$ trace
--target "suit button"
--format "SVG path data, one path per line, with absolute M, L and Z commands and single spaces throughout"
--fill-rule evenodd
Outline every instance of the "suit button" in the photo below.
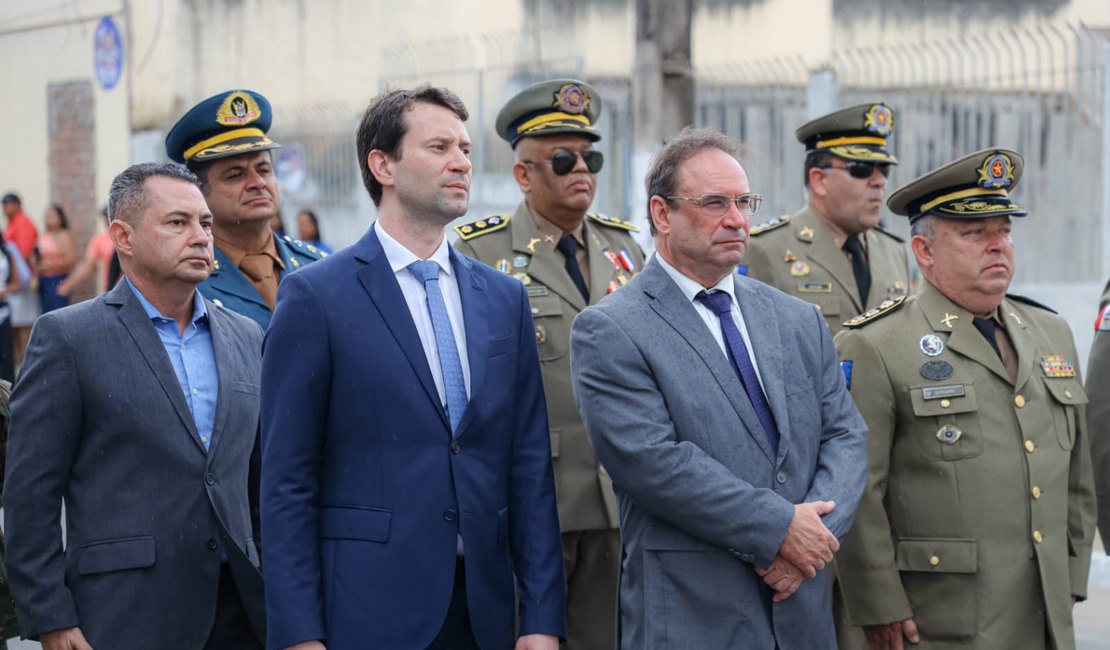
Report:
M 781 471 L 777 473 L 775 478 L 778 483 L 783 484 L 786 482 L 787 478 L 785 473 Z
M 458 454 L 461 450 L 461 446 L 457 440 L 451 442 L 450 448 L 453 454 Z
M 206 546 L 209 551 L 215 551 L 218 547 L 218 542 L 214 539 L 208 539 Z
M 1017 408 L 1022 408 L 1026 405 L 1026 400 L 1023 395 L 1018 395 L 1014 397 L 1014 402 Z
M 457 513 L 454 509 L 450 509 L 444 512 L 443 517 L 446 521 L 451 522 L 456 521 L 457 517 Z
M 216 480 L 215 476 L 211 473 L 207 473 L 205 477 L 205 481 L 207 485 L 214 485 L 216 481 Z

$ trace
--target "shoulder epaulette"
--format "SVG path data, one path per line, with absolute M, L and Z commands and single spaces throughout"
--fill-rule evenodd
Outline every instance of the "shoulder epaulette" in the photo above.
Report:
M 592 220 L 602 225 L 625 230 L 632 232 L 639 232 L 639 228 L 629 221 L 623 220 L 605 215 L 588 212 L 586 216 Z
M 775 218 L 755 226 L 750 229 L 750 236 L 756 236 L 771 231 L 786 225 L 790 222 L 791 217 L 788 215 L 782 215 L 781 217 Z
M 1048 311 L 1054 314 L 1058 314 L 1057 311 L 1043 304 L 1025 296 L 1017 294 L 1013 294 L 1007 293 L 1006 298 L 1022 303 Z
M 901 244 L 907 243 L 905 239 L 890 232 L 886 230 L 880 226 L 875 226 L 874 229 L 875 231 L 885 235 L 892 239 Z
M 289 235 L 285 235 L 282 240 L 296 252 L 313 259 L 313 260 L 325 258 L 329 255 L 315 246 L 307 243 L 302 240 L 293 238 Z
M 858 328 L 868 323 L 879 319 L 897 310 L 904 304 L 906 297 L 902 297 L 883 301 L 880 305 L 865 312 L 843 323 L 843 326 L 847 328 Z
M 512 216 L 506 215 L 494 215 L 489 217 L 459 226 L 455 226 L 454 229 L 461 239 L 465 241 L 503 229 L 508 226 Z

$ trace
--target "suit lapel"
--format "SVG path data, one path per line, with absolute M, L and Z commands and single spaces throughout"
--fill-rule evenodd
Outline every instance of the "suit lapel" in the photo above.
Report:
M 484 280 L 474 272 L 471 261 L 450 247 L 451 263 L 456 275 L 462 307 L 470 378 L 471 393 L 467 408 L 460 421 L 455 437 L 459 436 L 473 419 L 476 409 L 468 406 L 480 398 L 479 391 L 483 385 L 489 344 L 489 312 Z
M 216 410 L 208 453 L 212 453 L 221 439 L 223 430 L 230 408 L 232 397 L 231 382 L 226 380 L 221 369 L 230 367 L 234 363 L 228 337 L 227 325 L 219 310 L 206 300 L 209 327 L 217 375 L 218 387 L 216 405 Z
M 760 448 L 771 463 L 775 461 L 770 445 L 754 410 L 735 371 L 691 303 L 654 258 L 647 265 L 642 273 L 645 277 L 643 287 L 644 292 L 653 300 L 649 303 L 665 322 L 684 338 L 701 358 L 721 388 L 749 434 Z
M 585 309 L 586 303 L 581 293 L 574 284 L 566 270 L 562 256 L 554 249 L 554 243 L 546 240 L 540 232 L 536 229 L 534 219 L 526 202 L 522 201 L 512 219 L 518 224 L 513 229 L 513 249 L 518 254 L 530 255 L 531 259 L 527 271 L 530 276 L 566 300 L 578 311 Z
M 810 261 L 826 270 L 843 288 L 854 306 L 857 312 L 863 312 L 859 299 L 859 290 L 848 258 L 838 247 L 831 231 L 827 228 L 816 214 L 808 205 L 802 214 L 799 226 L 812 228 L 814 232 L 813 240 L 806 250 Z
M 1012 304 L 1004 300 L 999 309 L 999 315 L 1005 324 L 1006 332 L 1013 346 L 1017 359 L 1017 374 L 1015 382 L 1015 391 L 1021 391 L 1026 383 L 1030 378 L 1033 370 L 1041 354 L 1036 337 L 1031 336 L 1026 323 L 1017 314 Z
M 175 372 L 157 332 L 138 299 L 132 292 L 127 282 L 120 282 L 110 293 L 106 302 L 120 306 L 119 317 L 154 374 L 189 434 L 201 451 L 205 451 Z
M 1010 378 L 997 354 L 979 331 L 972 324 L 972 314 L 958 307 L 926 281 L 918 299 L 922 310 L 935 332 L 948 333 L 947 348 L 971 359 L 996 374 L 1007 383 L 1011 382 Z
M 373 228 L 355 245 L 355 257 L 367 265 L 356 272 L 360 282 L 374 304 L 381 318 L 389 329 L 444 423 L 449 427 L 449 423 L 442 405 L 419 337 L 397 280 Z
M 781 331 L 777 325 L 780 321 L 771 302 L 766 295 L 753 290 L 750 282 L 736 275 L 734 284 L 740 310 L 743 317 L 766 396 L 780 435 L 779 450 L 780 459 L 786 452 L 790 438 L 789 414 L 787 410 L 784 381 L 784 358 Z

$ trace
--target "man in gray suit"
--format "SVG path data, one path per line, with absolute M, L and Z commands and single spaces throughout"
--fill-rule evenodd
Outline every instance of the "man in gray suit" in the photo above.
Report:
M 646 182 L 656 254 L 639 276 L 576 318 L 571 336 L 574 389 L 586 429 L 614 484 L 620 508 L 623 550 L 620 592 L 619 639 L 621 649 L 696 648 L 814 649 L 836 646 L 826 568 L 851 524 L 864 484 L 866 469 L 866 428 L 846 389 L 829 332 L 817 308 L 734 272 L 745 251 L 751 218 L 762 199 L 751 191 L 733 140 L 713 131 L 686 129 L 653 158 Z
M 46 650 L 259 650 L 264 636 L 264 610 L 250 493 L 256 473 L 262 331 L 256 324 L 203 298 L 195 289 L 210 273 L 212 264 L 211 215 L 191 173 L 172 165 L 146 164 L 130 167 L 113 180 L 109 197 L 110 233 L 127 279 L 101 297 L 44 315 L 35 324 L 21 375 L 13 393 L 4 500 L 8 572 L 24 637 L 39 639 Z M 67 536 L 64 547 L 58 521 L 64 501 Z

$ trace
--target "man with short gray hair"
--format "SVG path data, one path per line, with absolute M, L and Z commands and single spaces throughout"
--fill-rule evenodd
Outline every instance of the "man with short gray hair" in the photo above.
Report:
M 195 288 L 209 276 L 213 261 L 210 214 L 193 174 L 175 165 L 149 164 L 131 166 L 113 180 L 109 198 L 110 233 L 127 279 L 97 298 L 45 314 L 35 324 L 22 373 L 13 394 L 4 497 L 7 567 L 24 637 L 40 640 L 45 650 L 198 650 L 261 650 L 265 622 L 250 494 L 256 476 L 262 332 L 256 324 L 203 298 Z M 58 520 L 64 503 L 67 523 L 64 547 Z

